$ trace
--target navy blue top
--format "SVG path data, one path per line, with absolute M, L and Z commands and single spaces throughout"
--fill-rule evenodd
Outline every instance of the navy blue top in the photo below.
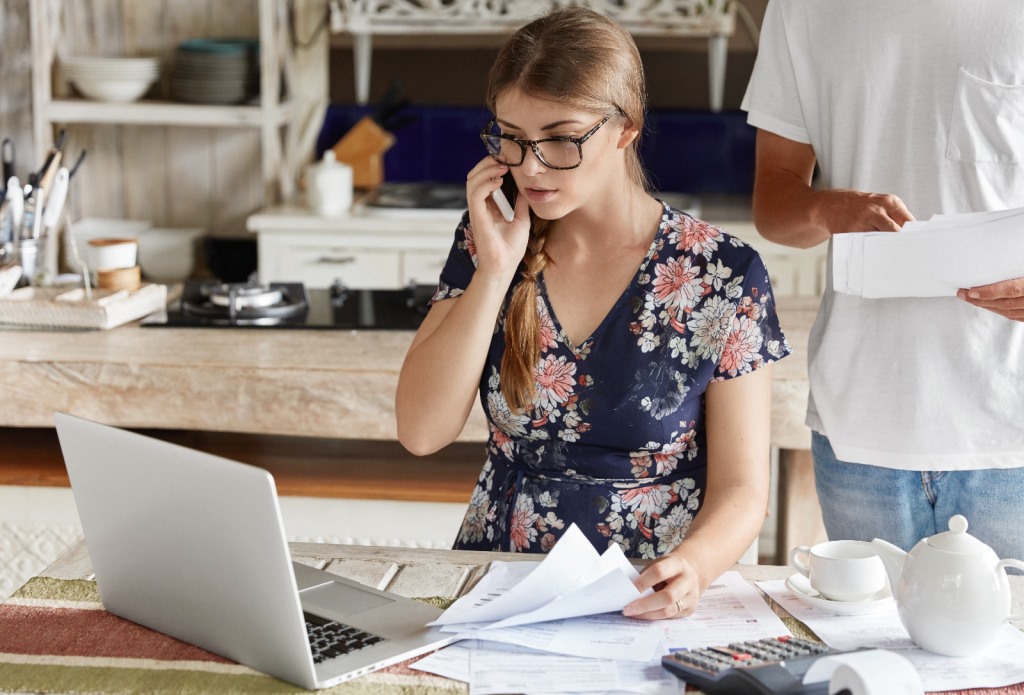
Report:
M 707 465 L 704 394 L 709 382 L 744 375 L 791 352 L 779 325 L 767 272 L 758 254 L 744 242 L 665 204 L 659 229 L 634 278 L 593 334 L 577 347 L 568 341 L 549 302 L 541 273 L 537 301 L 542 349 L 535 371 L 536 397 L 525 413 L 513 413 L 499 390 L 506 313 L 502 308 L 480 380 L 481 399 L 490 429 L 486 460 L 455 545 L 457 549 L 547 552 L 572 522 L 600 549 L 617 542 L 627 556 L 653 558 L 669 552 L 680 543 L 702 504 Z M 477 263 L 468 213 L 459 225 L 433 301 L 459 296 L 469 284 Z

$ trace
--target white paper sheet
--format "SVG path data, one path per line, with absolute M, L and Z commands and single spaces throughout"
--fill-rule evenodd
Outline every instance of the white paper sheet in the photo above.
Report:
M 611 693 L 620 692 L 676 695 L 684 691 L 680 681 L 661 667 L 659 661 L 638 663 L 598 659 L 589 659 L 546 653 L 487 642 L 472 641 L 469 663 L 471 695 L 491 695 L 514 692 L 541 693 Z
M 459 643 L 446 646 L 409 665 L 410 668 L 427 672 L 447 678 L 464 682 L 470 682 L 470 660 L 472 641 L 465 641 Z
M 493 625 L 505 620 L 508 625 L 521 624 L 621 610 L 629 603 L 642 595 L 632 583 L 638 574 L 625 557 L 619 545 L 613 544 L 600 556 L 574 523 L 540 563 L 524 577 L 519 576 L 523 568 L 504 572 L 492 581 L 479 583 L 473 590 L 457 601 L 430 625 L 450 626 L 460 624 Z
M 1024 682 L 1024 633 L 1008 625 L 1002 638 L 981 657 L 949 657 L 933 654 L 915 646 L 900 622 L 895 604 L 861 615 L 838 615 L 806 605 L 787 588 L 784 580 L 759 581 L 758 585 L 792 615 L 810 628 L 820 639 L 833 648 L 847 650 L 864 647 L 896 651 L 911 661 L 921 677 L 925 691 L 935 691 L 987 687 L 997 687 Z
M 741 641 L 775 637 L 792 634 L 783 621 L 774 613 L 756 588 L 743 579 L 738 572 L 728 571 L 714 581 L 703 594 L 693 614 L 687 617 L 662 621 L 665 627 L 665 642 L 668 648 L 699 648 Z
M 866 232 L 833 235 L 832 251 L 833 289 L 838 292 L 873 298 L 900 297 L 953 297 L 958 289 L 979 286 L 1024 276 L 1024 208 L 1000 211 L 936 216 L 930 220 L 909 222 L 898 232 Z
M 648 662 L 664 653 L 664 626 L 658 622 L 628 618 L 618 613 L 601 614 L 495 629 L 467 629 L 458 633 L 462 639 L 481 639 L 572 656 L 641 662 Z
M 468 640 L 441 649 L 414 663 L 409 667 L 455 680 L 478 683 L 473 692 L 491 690 L 502 693 L 518 691 L 554 693 L 561 692 L 615 692 L 646 693 L 652 695 L 677 695 L 683 692 L 685 685 L 661 667 L 660 660 L 645 663 L 590 659 L 554 654 L 477 640 Z

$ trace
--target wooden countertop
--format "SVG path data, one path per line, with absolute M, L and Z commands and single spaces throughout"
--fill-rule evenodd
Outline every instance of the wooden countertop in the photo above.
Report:
M 106 331 L 68 332 L 0 331 L 0 427 L 53 427 L 53 413 L 60 410 L 121 427 L 211 431 L 351 439 L 392 440 L 396 435 L 393 401 L 399 370 L 413 333 L 404 331 L 331 331 L 146 328 L 130 325 Z M 803 424 L 807 390 L 805 344 L 819 301 L 814 297 L 779 297 L 780 320 L 795 353 L 775 365 L 772 413 L 773 445 L 783 448 L 807 449 L 810 433 Z M 485 441 L 488 427 L 478 404 L 458 441 Z

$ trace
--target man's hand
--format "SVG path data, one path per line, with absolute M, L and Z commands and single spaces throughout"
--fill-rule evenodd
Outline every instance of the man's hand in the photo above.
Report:
M 810 145 L 790 140 L 765 130 L 759 130 L 757 137 L 756 167 L 753 197 L 753 216 L 759 233 L 770 241 L 800 248 L 808 248 L 827 240 L 831 235 L 850 232 L 879 231 L 896 231 L 915 218 L 897 195 L 842 189 L 817 190 L 811 185 L 817 155 Z
M 1018 278 L 982 286 L 958 290 L 957 297 L 975 306 L 989 310 L 1011 320 L 1024 321 L 1024 278 Z
M 899 231 L 906 222 L 914 220 L 913 216 L 899 197 L 889 194 L 868 193 L 852 190 L 834 189 L 817 192 L 819 222 L 832 234 L 851 232 L 880 231 Z

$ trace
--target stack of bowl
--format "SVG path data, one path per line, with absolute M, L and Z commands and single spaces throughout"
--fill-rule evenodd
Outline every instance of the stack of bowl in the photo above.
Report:
M 196 103 L 221 104 L 234 104 L 246 102 L 259 95 L 259 44 L 257 40 L 236 38 L 220 39 L 197 38 L 184 41 L 177 46 L 170 82 L 171 96 L 178 100 Z
M 131 102 L 140 99 L 160 77 L 160 63 L 158 58 L 146 57 L 110 57 L 70 56 L 61 59 L 60 68 L 62 74 L 85 98 L 108 102 Z

